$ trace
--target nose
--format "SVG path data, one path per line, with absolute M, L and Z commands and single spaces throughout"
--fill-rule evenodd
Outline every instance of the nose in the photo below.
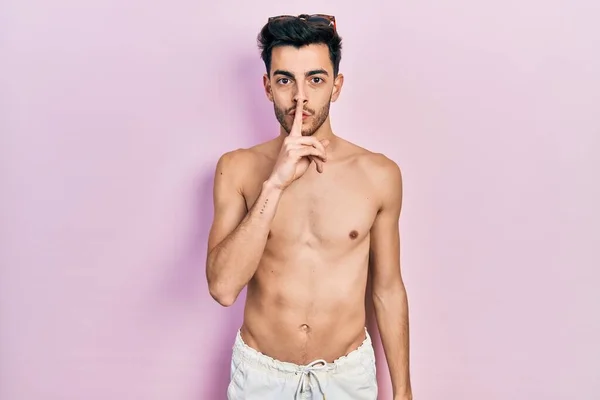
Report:
M 300 84 L 297 84 L 295 90 L 296 88 L 295 94 L 293 99 L 296 104 L 299 102 L 306 103 L 308 100 L 306 96 L 306 92 L 304 87 L 302 83 L 298 83 Z

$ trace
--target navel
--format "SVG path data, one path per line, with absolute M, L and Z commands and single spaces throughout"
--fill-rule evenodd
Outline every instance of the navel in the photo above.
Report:
M 311 329 L 307 324 L 303 324 L 300 326 L 300 330 L 306 333 L 308 333 L 312 330 Z
M 355 239 L 358 237 L 358 232 L 356 230 L 352 230 L 349 234 L 349 237 L 354 240 Z

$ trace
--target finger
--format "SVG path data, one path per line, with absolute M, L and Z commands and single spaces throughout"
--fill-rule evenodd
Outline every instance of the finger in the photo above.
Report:
M 323 150 L 324 157 L 322 160 L 314 156 L 310 156 L 310 159 L 315 162 L 316 169 L 318 173 L 323 173 L 324 169 L 324 164 L 327 160 L 327 154 L 325 148 L 330 144 L 329 140 L 325 139 L 324 140 L 318 141 L 317 142 L 320 146 L 317 147 L 322 147 L 322 152 Z
M 286 145 L 285 149 L 288 154 L 295 157 L 297 151 L 306 148 L 311 148 L 317 150 L 319 155 L 323 158 L 323 161 L 327 161 L 327 153 L 325 147 L 319 142 L 317 143 L 309 144 L 295 143 L 291 143 Z
M 314 137 L 310 136 L 301 136 L 293 139 L 294 144 L 299 144 L 303 145 L 312 146 L 322 151 L 323 152 L 325 152 L 325 145 L 320 141 Z M 325 138 L 324 142 L 325 141 L 329 142 Z
M 322 173 L 324 169 L 324 166 L 323 161 L 322 161 L 318 158 L 313 156 L 309 156 L 309 157 L 315 164 L 317 172 Z
M 321 151 L 326 157 L 327 153 L 326 151 L 326 147 L 330 142 L 326 139 L 320 141 L 313 137 L 307 136 L 309 137 L 300 136 L 302 137 L 294 137 L 289 140 L 285 146 L 289 149 L 296 149 L 305 146 L 311 146 Z
M 317 144 L 312 144 L 294 143 L 290 143 L 285 146 L 285 150 L 289 153 L 292 153 L 297 150 L 309 147 L 318 150 L 321 154 L 326 155 L 326 151 L 325 146 L 324 146 Z
M 304 99 L 298 99 L 297 103 L 293 122 L 292 127 L 290 132 L 290 136 L 298 137 L 302 137 L 301 129 L 302 131 L 302 119 L 303 115 Z
M 312 156 L 316 157 L 323 161 L 326 159 L 326 154 L 311 146 L 303 146 L 303 147 L 296 149 L 292 150 L 291 152 L 294 156 L 298 158 Z
M 294 137 L 292 138 L 288 136 L 284 140 L 284 142 L 288 143 L 301 144 L 308 144 L 319 143 L 323 145 L 323 146 L 327 146 L 331 143 L 329 139 L 317 139 L 316 137 L 312 136 L 306 136 Z

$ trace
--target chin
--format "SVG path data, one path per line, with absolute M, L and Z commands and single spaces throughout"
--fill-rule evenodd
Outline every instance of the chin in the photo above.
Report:
M 313 126 L 309 127 L 311 128 L 302 131 L 302 136 L 313 136 L 318 130 L 318 128 L 316 128 Z

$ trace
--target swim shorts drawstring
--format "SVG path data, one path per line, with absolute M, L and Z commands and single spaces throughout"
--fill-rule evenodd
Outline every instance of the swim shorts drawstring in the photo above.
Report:
M 323 399 L 325 399 L 325 395 L 322 388 L 321 383 L 318 378 L 315 372 L 319 370 L 326 369 L 328 366 L 325 360 L 320 359 L 314 361 L 302 368 L 300 372 L 301 376 L 298 385 L 295 397 L 297 399 L 299 394 L 306 391 L 306 382 L 308 379 L 308 384 L 311 390 L 313 390 L 312 379 L 313 377 L 316 382 L 320 392 L 323 396 Z

